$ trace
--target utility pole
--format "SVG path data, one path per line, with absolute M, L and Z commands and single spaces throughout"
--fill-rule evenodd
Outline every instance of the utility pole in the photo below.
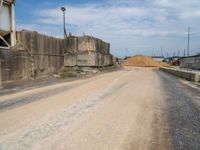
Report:
M 188 27 L 188 38 L 187 51 L 187 56 L 191 55 L 190 54 L 190 27 Z
M 127 58 L 128 56 L 128 48 L 125 48 L 125 54 Z
M 67 37 L 66 28 L 66 27 L 65 23 L 66 25 L 65 20 L 65 14 L 66 8 L 65 7 L 61 7 L 61 11 L 63 12 L 63 24 L 64 34 L 64 38 Z
M 186 49 L 184 47 L 184 51 L 183 55 L 185 58 L 186 54 Z
M 163 55 L 163 50 L 161 46 L 161 58 Z
M 178 52 L 178 58 L 180 54 L 180 53 L 179 49 Z

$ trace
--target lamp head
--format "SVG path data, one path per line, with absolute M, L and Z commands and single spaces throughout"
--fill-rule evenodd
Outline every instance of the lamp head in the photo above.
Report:
M 63 12 L 67 10 L 66 9 L 65 7 L 61 7 L 61 9 Z

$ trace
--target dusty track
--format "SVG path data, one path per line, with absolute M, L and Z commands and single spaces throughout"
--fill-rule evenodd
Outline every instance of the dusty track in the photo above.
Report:
M 133 68 L 127 68 L 120 71 L 109 73 L 87 79 L 65 83 L 61 83 L 49 86 L 9 95 L 0 96 L 0 149 L 4 150 L 11 149 L 43 149 L 86 150 L 132 150 L 177 149 L 200 149 L 200 91 L 184 84 L 172 76 L 162 73 L 155 69 Z

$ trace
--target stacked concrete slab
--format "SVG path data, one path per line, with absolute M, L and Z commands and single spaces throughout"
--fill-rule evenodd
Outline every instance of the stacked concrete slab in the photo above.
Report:
M 113 61 L 112 56 L 110 53 L 110 44 L 105 42 L 100 39 L 89 36 L 80 36 L 82 37 L 77 37 L 77 39 L 78 45 L 76 54 L 72 53 L 65 53 L 65 57 L 64 64 L 65 67 L 78 66 L 88 66 L 95 67 L 108 66 L 113 64 Z
M 55 73 L 62 67 L 64 58 L 63 56 L 64 50 L 68 44 L 64 45 L 63 39 L 56 38 L 40 34 L 36 32 L 24 31 L 20 31 L 22 32 L 17 32 L 17 42 L 22 45 L 26 53 L 27 51 L 27 56 L 30 60 L 29 63 L 32 63 L 32 76 L 45 76 L 49 74 Z
M 105 42 L 100 39 L 95 38 L 90 36 L 83 36 L 79 37 L 75 36 L 70 36 L 64 39 L 48 36 L 34 32 L 24 30 L 17 32 L 17 45 L 9 50 L 4 49 L 0 49 L 0 57 L 3 61 L 0 69 L 2 73 L 2 81 L 24 79 L 37 78 L 51 75 L 58 72 L 63 66 L 71 67 L 76 66 L 89 66 L 98 67 L 111 65 L 113 62 L 112 56 L 110 53 L 110 44 Z
M 70 36 L 64 39 L 63 40 L 63 45 L 64 53 L 68 53 L 66 52 L 71 53 L 75 53 L 73 54 L 77 53 L 78 49 L 78 37 L 74 36 Z

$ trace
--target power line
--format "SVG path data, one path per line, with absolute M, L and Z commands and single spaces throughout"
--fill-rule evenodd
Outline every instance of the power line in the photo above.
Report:
M 184 47 L 184 51 L 183 55 L 185 58 L 186 54 L 186 51 Z

